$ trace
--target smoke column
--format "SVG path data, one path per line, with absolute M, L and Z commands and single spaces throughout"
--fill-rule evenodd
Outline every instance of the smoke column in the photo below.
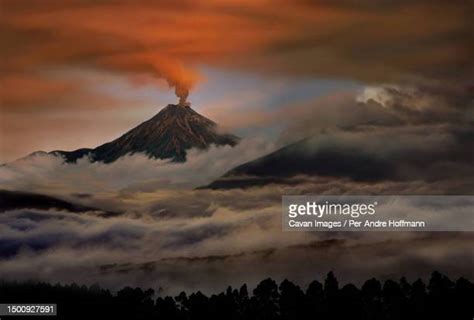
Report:
M 176 95 L 179 99 L 179 104 L 180 106 L 184 106 L 187 105 L 187 101 L 186 101 L 189 94 L 189 91 L 187 87 L 180 84 L 176 84 L 175 87 L 175 93 Z

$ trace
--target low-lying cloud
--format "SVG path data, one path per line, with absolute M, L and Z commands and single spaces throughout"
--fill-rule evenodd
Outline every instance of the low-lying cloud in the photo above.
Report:
M 210 201 L 217 200 L 210 216 L 167 217 L 163 219 L 156 216 L 144 215 L 139 218 L 131 216 L 103 218 L 88 214 L 75 215 L 65 211 L 16 210 L 3 213 L 0 219 L 1 230 L 0 243 L 2 255 L 1 259 L 0 276 L 15 279 L 32 279 L 55 282 L 91 284 L 97 282 L 114 290 L 126 285 L 161 288 L 167 293 L 177 294 L 180 290 L 200 290 L 210 292 L 246 282 L 252 286 L 263 278 L 270 276 L 280 280 L 287 277 L 305 285 L 315 277 L 322 277 L 329 270 L 334 270 L 340 274 L 343 281 L 358 281 L 371 276 L 396 277 L 403 275 L 410 277 L 427 276 L 435 268 L 456 276 L 472 277 L 472 268 L 467 264 L 452 263 L 453 259 L 465 259 L 474 239 L 467 233 L 339 233 L 282 232 L 280 201 L 267 201 L 264 206 L 252 208 L 231 208 L 232 202 L 245 203 L 247 199 L 256 201 L 276 192 L 267 186 L 266 190 L 241 191 L 239 198 L 231 198 L 236 194 L 222 191 L 214 196 L 198 192 L 179 199 L 186 201 L 206 195 Z M 227 202 L 222 200 L 222 193 L 227 193 Z
M 43 153 L 36 154 L 0 167 L 0 187 L 6 189 L 67 195 L 68 194 L 104 194 L 114 192 L 125 192 L 152 191 L 165 189 L 194 188 L 208 183 L 217 178 L 233 167 L 256 158 L 272 151 L 275 147 L 275 143 L 256 137 L 242 140 L 236 147 L 225 146 L 221 147 L 211 146 L 209 150 L 189 150 L 188 159 L 185 163 L 178 163 L 167 160 L 150 159 L 146 154 L 135 154 L 123 157 L 110 164 L 99 162 L 92 162 L 86 157 L 80 159 L 75 163 L 65 163 L 63 158 Z

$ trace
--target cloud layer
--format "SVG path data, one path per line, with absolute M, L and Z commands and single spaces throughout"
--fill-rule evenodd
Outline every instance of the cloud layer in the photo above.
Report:
M 0 276 L 15 279 L 36 279 L 55 282 L 99 283 L 113 289 L 127 285 L 160 288 L 166 293 L 176 294 L 181 290 L 202 290 L 210 292 L 245 282 L 252 286 L 263 278 L 271 276 L 277 279 L 292 278 L 304 285 L 315 277 L 322 277 L 329 270 L 335 270 L 343 281 L 358 281 L 371 276 L 396 277 L 403 275 L 413 278 L 428 275 L 434 268 L 456 276 L 472 277 L 472 265 L 468 264 L 473 238 L 469 233 L 339 233 L 281 232 L 281 194 L 299 193 L 369 192 L 388 193 L 398 189 L 406 191 L 411 187 L 406 184 L 376 184 L 369 186 L 343 181 L 316 179 L 311 183 L 300 184 L 295 188 L 274 186 L 244 191 L 188 191 L 178 194 L 136 193 L 135 203 L 148 202 L 149 211 L 108 218 L 96 216 L 93 212 L 80 214 L 54 210 L 14 210 L 2 213 L 0 218 L 1 234 L 0 238 L 1 258 Z M 411 190 L 418 190 L 414 183 Z M 172 214 L 164 214 L 166 209 Z
M 62 2 L 55 0 L 43 1 L 40 6 L 34 0 L 14 1 L 7 0 L 3 2 L 4 16 L 2 23 L 5 37 L 3 54 L 7 60 L 7 71 L 16 72 L 54 66 L 87 65 L 132 74 L 143 72 L 167 79 L 170 83 L 177 82 L 192 83 L 195 77 L 183 64 L 203 64 L 245 67 L 271 72 L 283 72 L 295 75 L 327 75 L 358 78 L 378 82 L 410 77 L 448 77 L 464 79 L 469 76 L 470 56 L 469 42 L 471 34 L 468 3 L 464 1 L 399 1 L 395 3 L 384 3 L 341 1 L 330 2 L 324 1 L 251 1 L 239 0 L 222 3 L 211 0 L 196 3 L 189 1 L 148 1 L 110 0 L 98 3 L 79 1 Z
M 211 292 L 244 282 L 252 286 L 269 275 L 279 280 L 288 277 L 304 285 L 315 277 L 321 277 L 330 270 L 336 271 L 342 281 L 356 281 L 370 277 L 427 276 L 434 268 L 454 276 L 473 277 L 471 263 L 473 237 L 468 233 L 344 233 L 281 232 L 281 196 L 291 194 L 444 194 L 457 190 L 472 191 L 472 187 L 466 186 L 472 176 L 453 176 L 449 179 L 440 179 L 431 174 L 432 179 L 374 180 L 369 183 L 354 181 L 348 177 L 295 176 L 295 183 L 229 190 L 197 190 L 193 188 L 212 180 L 242 161 L 250 160 L 274 149 L 275 143 L 257 139 L 243 141 L 235 148 L 213 148 L 207 152 L 190 152 L 187 164 L 176 164 L 146 159 L 140 155 L 126 157 L 112 164 L 91 163 L 84 159 L 75 165 L 63 163 L 60 159 L 43 155 L 33 156 L 0 169 L 1 187 L 49 193 L 81 204 L 119 212 L 119 216 L 105 218 L 95 212 L 75 213 L 62 210 L 41 210 L 33 208 L 3 212 L 0 217 L 0 276 L 17 279 L 37 279 L 56 282 L 99 283 L 114 290 L 126 285 L 162 288 L 164 293 L 176 293 L 181 290 L 200 290 Z M 368 150 L 391 151 L 385 145 L 384 132 L 392 126 L 378 126 L 371 140 L 349 125 L 348 129 L 321 135 L 328 145 L 362 145 Z M 440 139 L 443 135 L 436 134 L 431 142 L 416 140 L 425 136 L 416 132 L 405 139 L 415 144 L 414 150 L 420 155 L 420 148 L 444 150 L 453 141 Z M 404 127 L 396 126 L 392 128 L 401 138 Z

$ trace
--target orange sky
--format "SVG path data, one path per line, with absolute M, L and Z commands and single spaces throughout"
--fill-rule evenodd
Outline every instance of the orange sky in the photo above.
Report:
M 369 83 L 437 81 L 468 82 L 472 74 L 472 26 L 469 1 L 385 1 L 381 2 L 348 0 L 332 1 L 262 1 L 239 0 L 223 1 L 212 0 L 196 1 L 106 0 L 102 1 L 82 0 L 2 0 L 0 15 L 0 104 L 1 159 L 12 158 L 4 154 L 13 152 L 15 145 L 27 142 L 13 130 L 24 122 L 35 123 L 29 130 L 45 125 L 45 118 L 52 119 L 61 109 L 73 107 L 78 116 L 89 108 L 121 109 L 113 96 L 98 95 L 85 88 L 90 84 L 74 77 L 56 76 L 69 70 L 91 70 L 115 75 L 133 82 L 138 80 L 148 82 L 161 77 L 171 86 L 179 85 L 191 89 L 202 80 L 197 67 L 204 66 L 237 70 L 272 76 L 352 79 Z

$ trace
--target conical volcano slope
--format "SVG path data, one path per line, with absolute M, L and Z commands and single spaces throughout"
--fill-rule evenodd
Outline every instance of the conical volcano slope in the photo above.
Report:
M 220 146 L 225 145 L 235 146 L 240 138 L 230 134 L 223 134 L 218 132 L 216 123 L 197 113 L 189 106 L 174 105 L 170 104 L 153 117 L 139 125 L 113 141 L 101 145 L 94 149 L 81 149 L 74 151 L 52 151 L 53 154 L 63 156 L 67 162 L 74 162 L 79 158 L 88 155 L 94 161 L 110 163 L 125 155 L 139 153 L 143 153 L 151 158 L 164 159 L 171 159 L 175 161 L 186 161 L 186 151 L 192 148 L 206 149 L 213 144 Z

